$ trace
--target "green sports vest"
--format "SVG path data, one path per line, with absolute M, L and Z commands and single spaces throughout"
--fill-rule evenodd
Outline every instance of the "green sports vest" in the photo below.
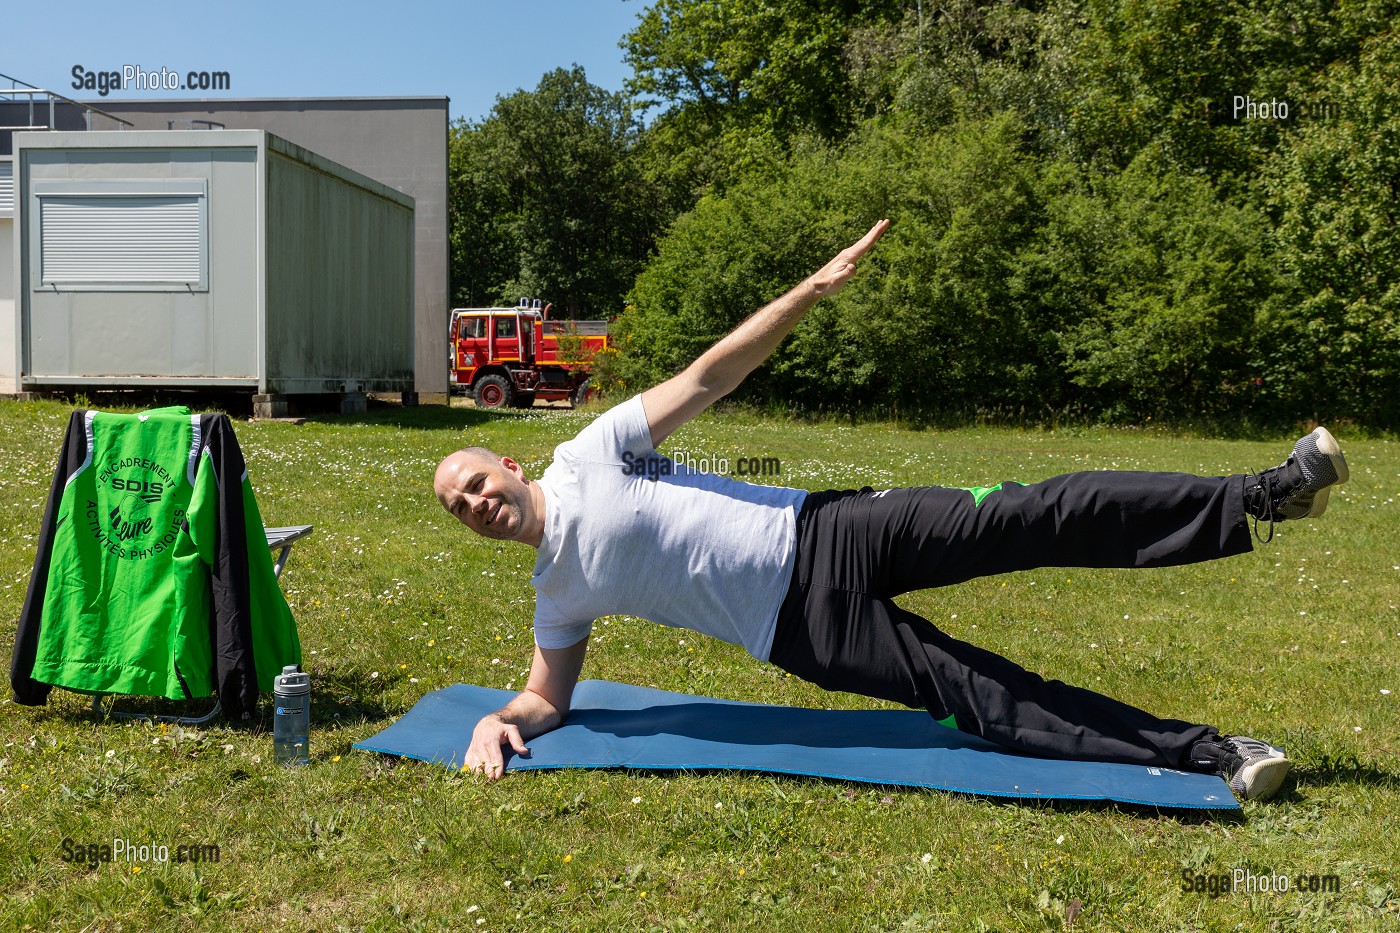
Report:
M 227 416 L 190 414 L 188 409 L 160 409 L 138 415 L 74 412 L 56 474 L 16 644 L 12 680 L 18 702 L 43 703 L 51 684 L 78 691 L 187 699 L 217 694 L 230 716 L 246 718 L 283 666 L 301 662 L 295 623 L 276 580 L 260 514 Z

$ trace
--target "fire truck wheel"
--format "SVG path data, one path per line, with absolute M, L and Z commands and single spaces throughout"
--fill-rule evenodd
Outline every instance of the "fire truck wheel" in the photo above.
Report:
M 588 398 L 589 386 L 589 381 L 584 379 L 574 390 L 570 398 L 571 407 L 579 407 L 585 404 Z
M 477 407 L 492 409 L 502 408 L 511 404 L 513 400 L 513 394 L 511 386 L 505 378 L 495 375 L 489 375 L 480 379 L 475 385 L 475 399 Z

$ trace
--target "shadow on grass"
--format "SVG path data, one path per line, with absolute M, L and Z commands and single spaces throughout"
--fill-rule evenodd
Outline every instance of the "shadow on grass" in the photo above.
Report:
M 340 426 L 359 425 L 392 427 L 413 430 L 456 431 L 505 422 L 542 421 L 554 412 L 569 412 L 568 408 L 550 408 L 486 410 L 469 407 L 429 405 L 409 406 L 386 405 L 372 407 L 368 412 L 357 414 L 309 414 L 305 416 L 306 422 Z
M 214 708 L 213 697 L 189 701 L 174 701 L 162 698 L 109 695 L 102 699 L 103 713 L 94 712 L 87 697 L 82 708 L 53 709 L 54 718 L 75 722 L 87 719 L 119 725 L 134 719 L 146 718 L 165 721 L 170 717 L 202 717 Z M 399 715 L 401 711 L 391 711 L 362 695 L 342 692 L 320 684 L 313 684 L 311 726 L 342 725 L 380 722 Z M 223 726 L 237 729 L 248 728 L 272 729 L 273 703 L 271 694 L 263 693 L 256 711 L 249 720 L 232 720 L 222 712 L 206 723 L 185 723 L 186 727 L 205 728 Z
M 85 390 L 46 390 L 41 394 L 47 399 L 79 409 L 133 413 L 168 406 L 184 406 L 197 413 L 222 412 L 236 419 L 246 418 L 252 415 L 252 394 L 247 390 L 183 389 L 166 387 L 110 388 L 91 387 Z
M 971 801 L 978 801 L 1002 809 L 1013 810 L 1030 809 L 1050 813 L 1062 814 L 1114 812 L 1140 819 L 1168 819 L 1179 824 L 1193 826 L 1215 824 L 1241 825 L 1247 821 L 1241 809 L 1182 808 L 1134 804 L 1104 799 L 1088 800 L 1053 798 L 1012 797 L 963 791 L 913 787 L 905 785 L 879 785 L 803 777 L 807 784 L 847 788 L 845 795 L 851 798 L 863 790 L 879 789 L 891 796 L 896 794 L 938 796 L 948 795 Z M 796 780 L 798 776 L 785 776 Z
M 391 708 L 381 703 L 381 697 L 407 678 L 400 672 L 390 672 L 373 679 L 356 668 L 341 670 L 317 665 L 312 671 L 311 723 L 313 728 L 333 725 L 374 724 L 398 717 L 408 710 L 406 706 Z M 55 688 L 44 706 L 32 708 L 36 721 L 105 722 L 116 725 L 142 718 L 156 720 L 171 717 L 203 717 L 215 707 L 213 696 L 192 700 L 174 700 L 158 697 L 107 694 L 101 698 L 100 711 L 94 711 L 91 695 Z M 207 722 L 184 724 L 196 728 L 224 727 L 271 730 L 273 710 L 272 693 L 264 691 L 260 695 L 257 709 L 249 720 L 233 720 L 222 712 Z
M 1354 756 L 1329 757 L 1315 764 L 1297 764 L 1288 778 L 1281 795 L 1292 801 L 1306 800 L 1308 796 L 1297 791 L 1297 779 L 1304 778 L 1311 784 L 1349 784 L 1395 791 L 1400 790 L 1400 774 L 1384 770 L 1374 764 L 1362 762 Z
M 406 709 L 390 709 L 381 702 L 384 694 L 407 677 L 400 672 L 384 674 L 377 678 L 371 678 L 357 667 L 348 668 L 326 667 L 317 665 L 312 672 L 313 680 L 313 703 L 311 711 L 313 725 L 346 724 L 356 723 L 375 724 L 401 715 Z
M 973 794 L 959 793 L 959 796 L 976 799 L 1005 808 L 1031 808 L 1052 813 L 1114 812 L 1139 819 L 1168 819 L 1181 825 L 1194 826 L 1217 824 L 1241 825 L 1247 822 L 1243 811 L 1239 809 L 1178 808 L 1135 804 L 1106 800 L 1088 800 L 1007 798 Z
M 1135 818 L 1172 821 L 1185 826 L 1220 824 L 1238 826 L 1247 822 L 1242 809 L 1179 808 L 1132 804 L 1103 799 L 1087 800 L 1052 798 L 1009 797 L 954 790 L 836 779 L 810 775 L 695 768 L 658 770 L 615 768 L 594 768 L 586 770 L 613 771 L 631 776 L 646 775 L 668 781 L 675 775 L 700 776 L 733 776 L 740 773 L 755 778 L 765 778 L 811 792 L 836 794 L 817 803 L 837 806 L 858 798 L 863 794 L 879 793 L 885 796 L 881 804 L 892 804 L 900 798 L 919 797 L 939 798 L 952 797 L 993 806 L 1001 810 L 1030 810 L 1060 814 L 1112 812 Z M 511 772 L 517 776 L 532 773 L 528 770 Z

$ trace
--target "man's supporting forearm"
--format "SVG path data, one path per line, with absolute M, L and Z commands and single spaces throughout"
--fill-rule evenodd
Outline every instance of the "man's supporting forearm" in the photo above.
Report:
M 562 722 L 567 711 L 558 709 L 542 696 L 527 689 L 520 694 L 504 707 L 491 715 L 503 723 L 516 726 L 522 737 L 527 740 L 557 728 Z

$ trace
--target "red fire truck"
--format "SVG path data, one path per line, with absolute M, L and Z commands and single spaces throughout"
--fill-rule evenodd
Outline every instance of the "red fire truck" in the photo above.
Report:
M 449 332 L 451 382 L 456 390 L 472 394 L 479 408 L 530 407 L 536 400 L 547 401 L 569 400 L 573 404 L 581 404 L 589 395 L 588 379 L 593 355 L 608 347 L 607 321 L 548 320 L 550 306 L 524 300 L 515 308 L 452 309 Z

